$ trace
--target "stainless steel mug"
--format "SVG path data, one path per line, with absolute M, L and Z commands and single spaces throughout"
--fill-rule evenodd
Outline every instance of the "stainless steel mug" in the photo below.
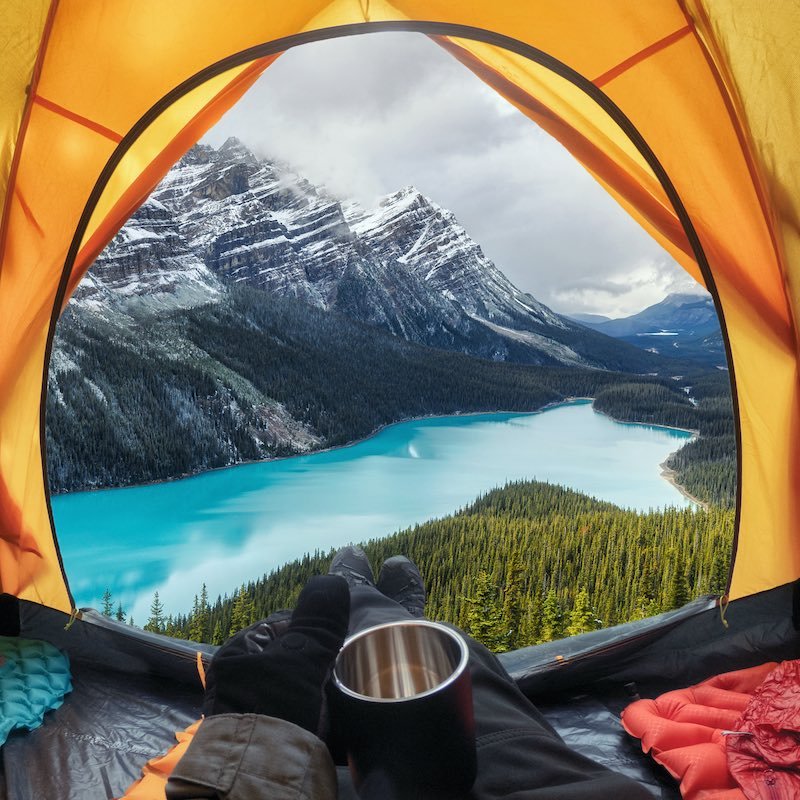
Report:
M 397 799 L 458 797 L 467 793 L 475 780 L 476 770 L 475 734 L 468 648 L 462 636 L 445 626 L 424 620 L 408 620 L 379 625 L 359 632 L 345 642 L 334 665 L 332 702 L 334 725 L 347 750 L 349 763 L 356 787 L 363 796 Z

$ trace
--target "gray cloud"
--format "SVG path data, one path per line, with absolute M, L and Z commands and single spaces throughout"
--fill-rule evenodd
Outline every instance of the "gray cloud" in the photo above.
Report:
M 455 214 L 484 251 L 518 286 L 561 311 L 587 311 L 617 315 L 632 313 L 662 298 L 667 292 L 688 289 L 694 282 L 620 209 L 564 149 L 423 35 L 386 33 L 303 46 L 282 56 L 238 106 L 225 117 L 206 140 L 217 145 L 234 134 L 261 155 L 279 158 L 337 195 L 371 205 L 380 196 L 410 183 Z

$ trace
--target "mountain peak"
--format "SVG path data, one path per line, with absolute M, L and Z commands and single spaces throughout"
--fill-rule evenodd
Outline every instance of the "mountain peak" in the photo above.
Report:
M 414 207 L 422 207 L 435 205 L 431 201 L 420 192 L 416 187 L 409 185 L 386 195 L 378 201 L 378 208 L 384 208 L 397 207 L 402 209 Z
M 705 290 L 694 292 L 682 292 L 670 293 L 659 303 L 654 305 L 678 307 L 682 305 L 702 303 L 713 305 L 713 301 L 710 295 Z
M 408 340 L 498 360 L 508 359 L 532 363 L 607 366 L 606 344 L 596 347 L 583 330 L 575 328 L 531 296 L 518 290 L 481 250 L 452 213 L 424 195 L 417 186 L 407 185 L 385 196 L 368 212 L 354 202 L 342 202 L 276 160 L 256 157 L 241 140 L 231 136 L 218 148 L 198 144 L 161 182 L 153 199 L 119 236 L 115 264 L 107 264 L 106 273 L 136 294 L 158 261 L 171 265 L 177 281 L 179 271 L 196 273 L 195 282 L 246 283 L 273 293 L 298 298 L 318 308 L 328 309 L 383 328 Z M 639 361 L 629 362 L 623 354 L 619 359 L 637 369 Z
M 219 156 L 223 157 L 225 161 L 231 161 L 246 164 L 251 167 L 258 166 L 261 162 L 249 148 L 240 140 L 237 137 L 231 136 L 218 148 L 217 152 Z
M 222 145 L 218 148 L 219 152 L 241 152 L 250 153 L 249 149 L 245 146 L 241 140 L 234 136 L 229 136 Z

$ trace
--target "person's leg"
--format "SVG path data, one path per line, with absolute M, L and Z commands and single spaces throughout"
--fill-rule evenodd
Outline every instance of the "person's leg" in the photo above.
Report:
M 478 761 L 478 776 L 469 797 L 478 800 L 604 800 L 614 797 L 626 800 L 650 800 L 651 796 L 642 786 L 601 766 L 568 748 L 543 716 L 525 696 L 494 655 L 485 647 L 453 626 L 463 636 L 469 647 Z M 405 608 L 375 588 L 372 570 L 363 551 L 355 552 L 350 547 L 345 555 L 346 569 L 350 574 L 351 605 L 349 635 L 378 624 L 416 618 Z M 343 798 L 354 796 L 346 777 L 342 774 L 341 790 Z M 332 571 L 338 562 L 334 559 Z
M 411 614 L 399 603 L 376 588 L 373 570 L 364 551 L 357 547 L 348 546 L 338 551 L 331 563 L 329 573 L 342 576 L 349 583 L 351 600 L 349 636 L 374 625 L 414 618 Z
M 534 705 L 521 691 L 494 655 L 469 636 L 464 635 L 469 647 L 478 761 L 477 778 L 469 797 L 477 799 L 513 798 L 517 800 L 605 800 L 610 797 L 625 800 L 651 800 L 651 794 L 636 782 L 612 772 L 569 748 Z

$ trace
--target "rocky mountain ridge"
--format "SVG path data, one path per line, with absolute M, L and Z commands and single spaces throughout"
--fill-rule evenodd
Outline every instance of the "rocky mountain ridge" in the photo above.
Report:
M 198 144 L 179 161 L 97 261 L 75 298 L 78 305 L 115 307 L 119 311 L 188 307 L 217 300 L 225 284 L 244 283 L 283 297 L 295 297 L 319 309 L 338 312 L 360 322 L 375 325 L 412 342 L 496 360 L 535 364 L 586 366 L 644 372 L 658 371 L 651 357 L 632 347 L 608 340 L 559 315 L 513 285 L 487 257 L 451 213 L 410 186 L 388 195 L 369 211 L 352 202 L 342 202 L 283 165 L 258 159 L 237 140 L 229 139 L 220 149 Z
M 385 424 L 415 416 L 497 410 L 529 411 L 570 396 L 590 396 L 619 383 L 658 384 L 687 404 L 678 386 L 663 377 L 684 372 L 671 362 L 563 319 L 514 286 L 485 256 L 452 215 L 411 187 L 389 195 L 372 211 L 337 200 L 283 166 L 260 161 L 234 141 L 221 148 L 196 147 L 181 160 L 97 260 L 73 297 L 58 326 L 48 381 L 47 429 L 48 475 L 53 492 L 161 480 L 246 461 L 313 451 L 359 439 Z

